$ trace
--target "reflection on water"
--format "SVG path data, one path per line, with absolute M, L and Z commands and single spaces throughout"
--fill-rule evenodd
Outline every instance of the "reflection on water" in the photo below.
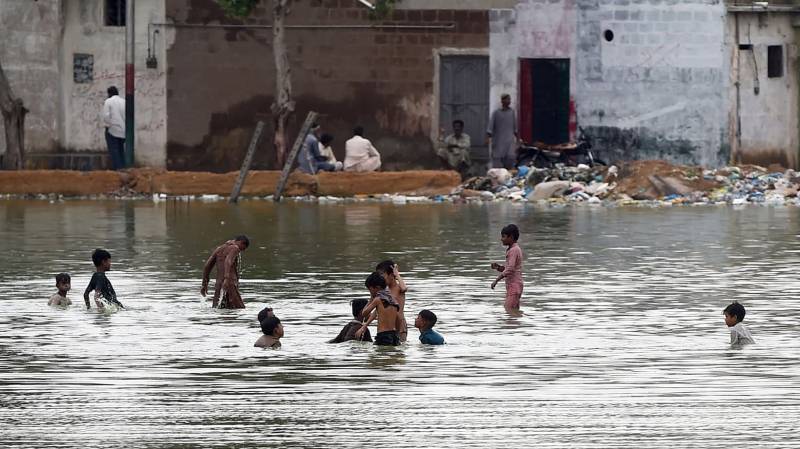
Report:
M 797 208 L 543 209 L 517 204 L 475 205 L 308 204 L 163 202 L 70 202 L 7 201 L 0 203 L 0 402 L 1 442 L 4 447 L 300 447 L 383 446 L 480 448 L 503 446 L 721 447 L 736 444 L 782 447 L 795 445 L 796 416 L 800 413 L 800 341 L 797 337 L 799 233 Z M 439 317 L 437 328 L 449 341 L 445 347 L 421 347 L 412 328 L 409 345 L 399 348 L 376 348 L 368 344 L 325 345 L 350 318 L 349 300 L 367 294 L 362 283 L 375 263 L 389 256 L 399 263 L 409 283 L 408 314 L 430 307 Z M 241 311 L 213 311 L 199 296 L 202 263 L 217 243 L 244 231 L 254 242 L 245 254 L 242 290 L 249 307 Z M 488 265 L 505 257 L 498 230 L 510 221 L 520 225 L 525 258 L 524 316 L 511 318 L 503 312 L 503 289 L 489 290 L 493 275 Z M 113 254 L 112 282 L 127 310 L 109 316 L 83 310 L 81 294 L 91 276 L 91 250 L 105 246 Z M 748 306 L 747 321 L 758 344 L 743 350 L 730 350 L 721 311 L 734 298 Z M 280 351 L 262 351 L 252 347 L 260 332 L 254 315 L 266 304 L 275 308 L 287 331 Z M 62 312 L 45 306 L 59 271 L 72 272 L 72 308 Z

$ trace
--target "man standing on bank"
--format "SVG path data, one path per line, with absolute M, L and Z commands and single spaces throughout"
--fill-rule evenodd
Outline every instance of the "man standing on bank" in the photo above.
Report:
M 104 101 L 102 116 L 105 129 L 105 137 L 113 170 L 119 170 L 125 167 L 125 99 L 120 96 L 118 89 L 114 86 L 107 88 L 108 98 Z
M 501 99 L 501 108 L 495 110 L 491 115 L 487 129 L 487 138 L 486 143 L 491 147 L 492 168 L 503 168 L 510 169 L 514 167 L 517 155 L 518 133 L 516 114 L 514 110 L 510 107 L 511 102 L 511 98 L 509 94 L 502 94 Z

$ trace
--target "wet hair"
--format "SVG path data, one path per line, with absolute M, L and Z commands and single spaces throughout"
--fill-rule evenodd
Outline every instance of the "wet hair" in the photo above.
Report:
M 355 318 L 359 318 L 362 312 L 363 308 L 367 305 L 368 301 L 364 298 L 359 298 L 351 301 L 352 313 Z
M 245 247 L 249 247 L 250 246 L 250 242 L 249 238 L 245 235 L 240 235 L 235 237 L 234 241 L 241 242 L 245 243 Z
M 375 271 L 379 273 L 394 274 L 394 268 L 395 262 L 391 260 L 384 260 L 375 266 Z
M 71 278 L 69 274 L 67 273 L 60 273 L 55 276 L 56 284 L 67 283 L 71 282 Z
M 746 313 L 744 306 L 735 301 L 728 305 L 722 312 L 730 316 L 735 316 L 737 320 L 737 323 L 741 322 L 744 318 Z
M 518 241 L 520 235 L 518 227 L 514 224 L 510 224 L 504 227 L 503 227 L 501 231 L 501 235 L 504 235 L 511 236 L 515 242 Z
M 364 129 L 363 126 L 356 126 L 353 131 L 353 133 L 355 136 L 359 136 L 363 137 L 364 133 Z
M 322 134 L 319 140 L 320 143 L 326 146 L 331 143 L 334 139 L 334 137 L 330 134 Z
M 98 267 L 106 260 L 111 258 L 111 254 L 107 251 L 103 249 L 97 248 L 92 254 L 92 259 L 94 266 Z
M 272 335 L 277 327 L 281 322 L 279 318 L 275 316 L 271 316 L 266 318 L 260 322 L 261 329 L 264 335 Z
M 265 307 L 265 308 L 261 310 L 258 314 L 258 319 L 259 323 L 263 322 L 266 318 L 268 318 L 269 313 L 273 312 L 273 309 L 270 307 Z M 274 317 L 274 312 L 273 315 Z
M 107 90 L 109 97 L 117 95 L 119 95 L 119 92 L 116 86 L 110 86 Z
M 364 285 L 368 288 L 372 287 L 376 287 L 382 289 L 386 289 L 387 285 L 385 280 L 381 274 L 377 272 L 372 272 L 367 278 Z
M 432 311 L 425 309 L 419 312 L 419 316 L 424 320 L 432 327 L 436 324 L 437 320 L 437 316 Z
M 464 121 L 459 119 L 457 119 L 452 122 L 452 126 L 459 125 L 463 128 L 464 126 Z

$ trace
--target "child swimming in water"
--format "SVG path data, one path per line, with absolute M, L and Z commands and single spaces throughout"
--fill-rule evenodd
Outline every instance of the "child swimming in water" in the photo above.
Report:
M 500 272 L 500 274 L 490 286 L 493 290 L 501 279 L 505 279 L 506 287 L 506 298 L 504 304 L 506 311 L 512 314 L 519 314 L 521 294 L 523 290 L 522 267 L 523 256 L 521 249 L 518 244 L 519 236 L 519 228 L 514 224 L 510 224 L 501 229 L 501 242 L 508 247 L 506 253 L 506 262 L 505 266 L 493 262 L 490 267 Z
M 71 305 L 71 301 L 67 298 L 67 294 L 71 287 L 71 279 L 69 274 L 65 273 L 61 273 L 55 276 L 57 290 L 59 291 L 50 297 L 48 304 L 49 306 L 64 307 Z
M 733 302 L 725 308 L 723 312 L 725 323 L 730 329 L 731 342 L 730 342 L 731 346 L 741 346 L 755 343 L 749 330 L 742 322 L 746 313 L 745 307 L 737 302 Z
M 362 297 L 351 301 L 352 312 L 354 319 L 347 324 L 346 324 L 337 337 L 327 342 L 330 343 L 340 343 L 352 340 L 371 342 L 373 341 L 370 334 L 369 329 L 365 330 L 360 337 L 356 337 L 356 332 L 362 327 L 362 312 L 368 301 Z
M 385 260 L 377 265 L 375 271 L 379 273 L 383 276 L 391 295 L 400 304 L 400 323 L 398 329 L 398 333 L 402 342 L 407 341 L 408 331 L 408 326 L 404 314 L 404 308 L 406 300 L 406 293 L 408 290 L 399 270 L 399 266 L 392 260 Z
M 84 293 L 84 298 L 87 309 L 91 308 L 89 293 L 95 291 L 94 300 L 99 311 L 105 309 L 105 302 L 123 309 L 124 307 L 117 299 L 116 294 L 112 286 L 105 273 L 111 269 L 111 255 L 108 251 L 101 249 L 96 249 L 92 255 L 92 260 L 96 268 L 96 272 L 92 276 L 91 280 Z
M 431 345 L 442 345 L 446 343 L 442 335 L 435 331 L 433 328 L 437 321 L 437 316 L 430 310 L 425 309 L 420 312 L 415 320 L 415 327 L 420 330 L 420 334 L 419 339 L 422 344 Z
M 400 344 L 400 338 L 397 330 L 400 323 L 400 307 L 398 302 L 392 297 L 387 288 L 384 277 L 379 272 L 374 272 L 366 279 L 365 284 L 371 295 L 371 299 L 367 306 L 365 306 L 362 312 L 362 316 L 370 316 L 366 323 L 362 325 L 355 335 L 358 339 L 365 333 L 374 316 L 370 314 L 373 310 L 377 310 L 378 328 L 378 332 L 374 340 L 374 345 L 396 346 Z
M 266 318 L 260 323 L 263 335 L 254 343 L 254 347 L 277 349 L 281 347 L 280 337 L 281 339 L 284 335 L 284 330 L 279 318 L 273 315 Z

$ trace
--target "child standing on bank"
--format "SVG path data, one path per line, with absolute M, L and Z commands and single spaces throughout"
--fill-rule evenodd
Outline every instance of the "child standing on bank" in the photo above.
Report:
M 519 234 L 519 228 L 514 224 L 510 224 L 501 229 L 501 242 L 508 247 L 506 253 L 506 265 L 501 265 L 496 263 L 492 263 L 491 268 L 500 272 L 500 273 L 491 286 L 493 290 L 501 279 L 505 279 L 506 289 L 506 298 L 504 304 L 506 311 L 510 313 L 518 313 L 520 308 L 520 301 L 523 289 L 522 268 L 522 263 L 523 257 L 521 249 L 518 244 Z
M 105 273 L 111 269 L 111 254 L 107 251 L 103 249 L 96 249 L 92 255 L 92 261 L 96 268 L 96 272 L 92 276 L 91 280 L 84 293 L 84 298 L 87 309 L 91 308 L 89 292 L 94 292 L 94 299 L 96 306 L 99 310 L 104 310 L 105 306 L 104 301 L 120 308 L 125 308 L 117 299 L 116 294 L 112 286 Z
M 67 298 L 67 294 L 71 287 L 71 279 L 69 274 L 65 273 L 61 273 L 55 276 L 57 291 L 49 300 L 48 305 L 56 307 L 66 307 L 71 305 L 71 301 Z

